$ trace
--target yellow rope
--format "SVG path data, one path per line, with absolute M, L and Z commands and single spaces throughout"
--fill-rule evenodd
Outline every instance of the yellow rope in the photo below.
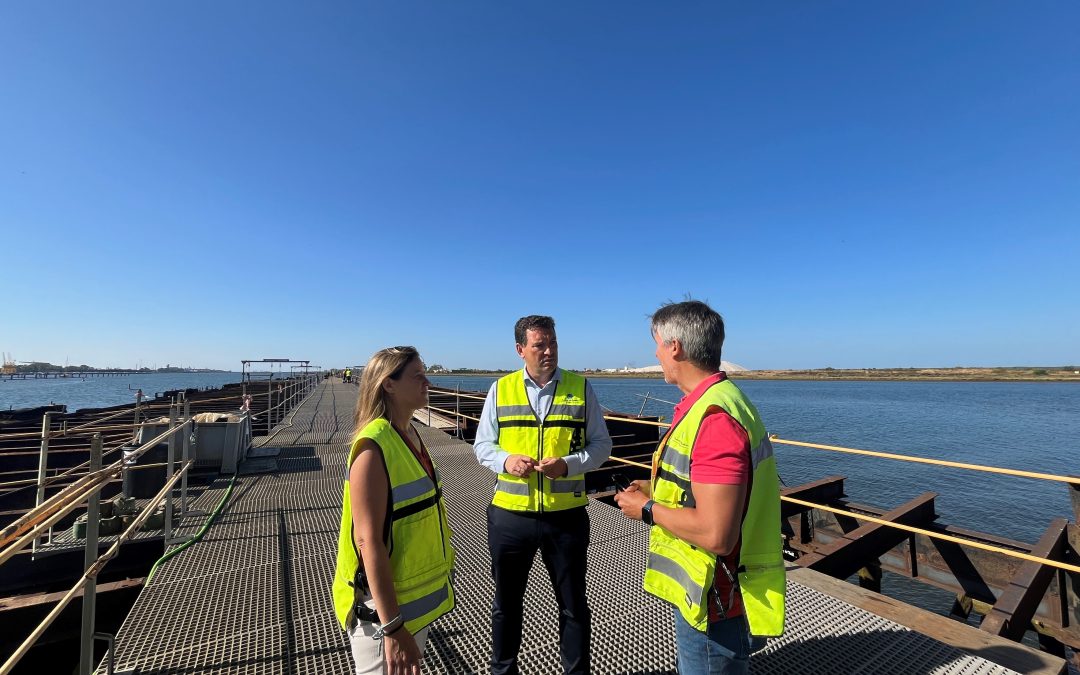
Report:
M 1012 469 L 941 460 L 891 453 L 887 453 L 828 445 L 811 443 L 781 439 L 774 435 L 769 437 L 775 443 L 804 447 L 904 461 L 972 470 L 1037 479 L 1056 481 L 1080 485 L 1080 478 Z
M 781 501 L 792 503 L 811 508 L 820 509 L 834 513 L 887 526 L 962 545 L 976 548 L 1054 567 L 1076 573 L 1080 573 L 1080 566 L 1043 558 L 1029 554 L 947 534 L 931 531 L 841 509 L 805 501 L 793 497 L 781 496 Z M 625 464 L 647 469 L 652 467 L 646 464 L 612 456 L 608 459 Z
M 841 509 L 805 501 L 796 498 L 781 496 L 781 500 L 811 508 L 819 509 L 886 526 L 965 546 L 976 548 L 1054 567 L 1075 573 L 1080 573 L 1080 566 L 1065 563 L 999 547 L 981 542 L 927 530 Z

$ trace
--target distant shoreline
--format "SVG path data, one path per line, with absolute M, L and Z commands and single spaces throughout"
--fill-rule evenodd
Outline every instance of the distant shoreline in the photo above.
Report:
M 1059 367 L 1007 367 L 1003 368 L 948 368 L 844 369 L 763 370 L 730 372 L 729 376 L 736 380 L 846 381 L 903 381 L 926 382 L 1071 382 L 1080 383 L 1080 369 L 1067 369 Z M 590 378 L 603 379 L 662 379 L 662 373 L 652 372 L 604 372 L 587 370 L 578 372 Z M 499 377 L 506 375 L 508 371 L 470 371 L 466 372 L 442 372 L 428 374 L 449 377 L 458 376 Z

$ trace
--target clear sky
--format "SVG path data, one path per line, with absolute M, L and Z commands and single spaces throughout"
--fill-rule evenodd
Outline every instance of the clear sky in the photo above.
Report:
M 362 362 L 382 345 L 415 344 L 429 362 L 451 367 L 514 367 L 512 324 L 522 314 L 545 313 L 556 317 L 563 365 L 574 368 L 654 364 L 646 317 L 662 302 L 692 295 L 719 309 L 729 325 L 724 358 L 752 368 L 1074 364 L 1080 361 L 1080 4 L 1073 2 L 474 2 L 341 2 L 15 2 L 0 6 L 0 346 L 18 359 L 122 366 L 178 364 L 237 369 L 241 358 L 286 357 L 331 366 Z

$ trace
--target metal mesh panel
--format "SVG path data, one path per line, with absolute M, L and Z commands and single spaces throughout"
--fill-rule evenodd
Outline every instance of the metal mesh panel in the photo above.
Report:
M 150 586 L 144 589 L 117 638 L 117 666 L 151 673 L 352 673 L 347 638 L 334 619 L 330 595 L 355 386 L 325 384 L 259 444 L 280 449 L 276 473 L 239 477 L 231 500 L 203 540 L 164 563 Z M 788 582 L 788 631 L 752 659 L 753 673 L 940 673 L 944 675 L 986 675 L 1012 672 L 807 587 Z M 603 503 L 589 502 L 591 529 L 586 590 L 593 613 L 592 661 L 594 674 L 674 674 L 675 652 L 672 608 L 641 590 L 647 547 L 647 528 Z M 459 606 L 431 628 L 424 666 L 426 673 L 480 673 L 488 671 L 492 590 L 485 515 L 492 496 L 494 476 L 476 463 L 471 446 L 435 430 L 418 428 L 442 473 L 448 517 L 458 558 L 455 586 Z M 525 601 L 525 625 L 520 662 L 521 673 L 543 675 L 559 672 L 556 603 L 546 571 L 538 556 L 530 572 Z M 228 479 L 219 479 L 192 500 L 193 507 L 209 511 L 220 499 Z M 202 522 L 185 522 L 182 533 L 192 533 Z

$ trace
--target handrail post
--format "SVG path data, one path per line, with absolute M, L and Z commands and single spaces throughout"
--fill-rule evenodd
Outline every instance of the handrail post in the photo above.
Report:
M 169 414 L 169 428 L 171 432 L 168 439 L 167 470 L 166 480 L 168 481 L 173 475 L 175 467 L 176 447 L 176 439 L 177 417 L 179 406 L 175 401 L 170 407 Z M 165 506 L 164 539 L 166 550 L 172 533 L 171 533 L 173 509 L 173 490 L 169 489 L 165 498 Z
M 94 669 L 93 659 L 94 632 L 96 601 L 96 577 L 90 577 L 85 584 L 82 605 L 81 641 L 79 671 L 80 675 L 90 675 Z M 95 563 L 98 557 L 98 539 L 100 515 L 100 485 L 88 496 L 87 507 L 86 542 L 84 557 L 84 565 L 87 570 Z M 91 473 L 101 469 L 102 463 L 102 441 L 100 433 L 92 437 L 89 469 Z
M 1067 483 L 1066 485 L 1070 495 L 1070 499 L 1074 515 L 1074 524 L 1080 523 L 1080 486 L 1075 483 Z
M 463 438 L 461 427 L 460 404 L 460 382 L 455 385 L 455 435 L 458 439 Z
M 142 402 L 144 395 L 140 387 L 136 393 L 136 402 L 134 415 L 133 432 L 133 436 L 138 434 L 141 414 Z
M 194 433 L 194 424 L 191 417 L 190 410 L 190 403 L 185 400 L 184 405 L 183 419 L 184 423 L 182 450 L 182 465 L 186 467 L 191 457 L 191 437 Z M 182 518 L 187 514 L 188 482 L 188 471 L 184 471 L 181 481 L 181 507 L 180 512 Z
M 39 506 L 44 502 L 45 485 L 45 481 L 47 470 L 49 442 L 51 429 L 51 420 L 52 412 L 45 412 L 43 418 L 40 449 L 39 467 L 37 481 L 37 490 L 35 506 Z M 35 553 L 40 539 L 35 539 L 32 546 L 32 552 Z
M 272 401 L 273 397 L 272 380 L 272 370 L 269 380 L 268 378 L 267 397 L 266 426 L 266 433 L 269 437 L 271 429 L 271 420 L 273 413 Z

